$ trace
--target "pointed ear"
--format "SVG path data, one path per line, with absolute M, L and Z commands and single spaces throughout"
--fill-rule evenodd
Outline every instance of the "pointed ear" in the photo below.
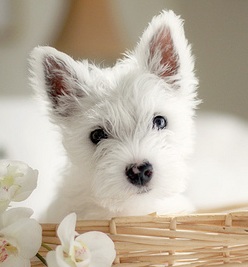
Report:
M 39 95 L 48 102 L 49 105 L 52 110 L 53 114 L 65 117 L 68 117 L 76 112 L 78 101 L 76 101 L 84 96 L 84 92 L 80 83 L 77 73 L 78 63 L 69 56 L 50 47 L 37 47 L 32 51 L 31 56 L 30 64 L 31 66 L 30 71 L 32 76 L 31 81 L 32 85 Z
M 183 25 L 183 21 L 171 11 L 164 11 L 158 16 L 153 18 L 147 29 L 145 30 L 135 51 L 135 55 L 140 65 L 146 68 L 150 72 L 159 76 L 172 84 L 187 77 L 190 78 L 194 78 L 194 61 L 191 52 L 191 47 L 189 46 L 184 34 Z

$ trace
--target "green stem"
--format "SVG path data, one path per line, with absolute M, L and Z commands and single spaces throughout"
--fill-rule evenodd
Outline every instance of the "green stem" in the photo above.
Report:
M 46 260 L 38 253 L 37 252 L 36 257 L 46 266 L 48 266 Z
M 52 248 L 45 243 L 42 242 L 41 246 L 45 248 L 49 251 L 52 251 Z

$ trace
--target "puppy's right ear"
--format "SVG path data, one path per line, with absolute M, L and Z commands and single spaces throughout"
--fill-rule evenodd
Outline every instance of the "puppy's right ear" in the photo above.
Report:
M 74 114 L 77 110 L 79 106 L 79 99 L 84 97 L 85 92 L 79 78 L 79 63 L 75 61 L 69 56 L 50 47 L 37 47 L 32 52 L 30 62 L 31 84 L 37 92 L 43 99 L 47 101 L 51 111 L 56 117 L 68 117 Z
M 194 59 L 191 52 L 191 47 L 185 37 L 183 26 L 183 22 L 181 18 L 175 15 L 173 11 L 164 11 L 159 15 L 154 17 L 147 28 L 144 32 L 135 51 L 135 57 L 142 68 L 163 79 L 174 88 L 177 89 L 181 88 L 182 92 L 194 92 L 196 88 L 197 82 L 194 72 Z

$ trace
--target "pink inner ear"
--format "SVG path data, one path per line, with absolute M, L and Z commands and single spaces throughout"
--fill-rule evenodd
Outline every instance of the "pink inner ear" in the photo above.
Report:
M 44 61 L 45 69 L 45 75 L 46 83 L 50 90 L 49 91 L 50 96 L 52 97 L 54 101 L 55 101 L 57 97 L 68 94 L 70 93 L 66 87 L 66 77 L 70 75 L 70 74 L 62 62 L 57 62 L 53 57 L 49 57 Z
M 158 73 L 160 76 L 165 77 L 173 76 L 174 75 L 178 72 L 179 64 L 178 60 L 178 56 L 174 48 L 174 44 L 170 33 L 170 30 L 166 28 L 163 28 L 152 38 L 150 46 L 150 60 L 154 60 L 154 56 L 159 55 L 160 55 L 161 59 L 159 63 L 160 63 L 160 67 L 163 71 Z

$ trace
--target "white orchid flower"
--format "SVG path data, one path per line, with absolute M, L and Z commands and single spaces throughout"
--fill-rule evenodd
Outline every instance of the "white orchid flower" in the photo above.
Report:
M 6 160 L 0 160 L 0 212 L 5 210 L 8 206 L 11 201 L 21 201 L 26 199 L 32 192 L 36 188 L 37 184 L 38 171 L 31 168 L 26 164 L 22 162 L 18 161 Z
M 35 256 L 39 249 L 41 245 L 42 237 L 42 230 L 40 225 L 35 220 L 30 218 L 33 213 L 31 209 L 25 208 L 13 208 L 0 214 L 0 267 L 30 267 L 30 259 Z
M 89 232 L 79 235 L 75 232 L 76 220 L 76 213 L 72 213 L 66 216 L 59 226 L 57 233 L 59 238 L 61 242 L 61 246 L 57 246 L 56 251 L 50 251 L 47 255 L 47 262 L 49 267 L 110 267 L 115 259 L 116 253 L 113 241 L 104 233 L 95 231 Z

